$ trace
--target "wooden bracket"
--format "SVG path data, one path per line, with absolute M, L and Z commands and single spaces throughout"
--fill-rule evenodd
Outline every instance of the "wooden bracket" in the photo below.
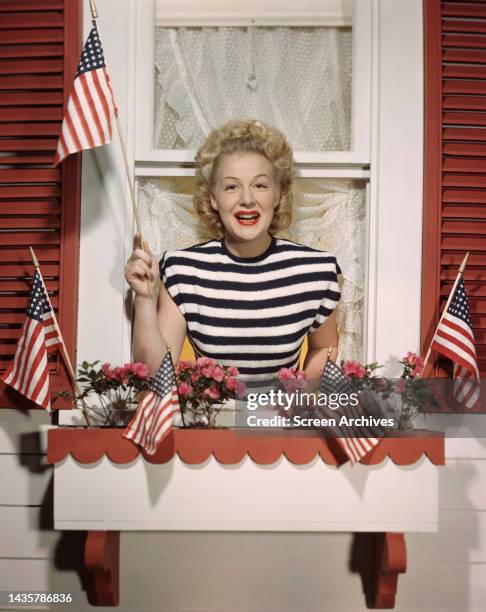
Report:
M 389 609 L 394 608 L 397 589 L 398 574 L 406 572 L 406 548 L 404 535 L 401 533 L 394 533 L 384 532 L 384 533 L 373 533 L 373 573 L 371 595 L 371 607 L 375 609 Z
M 119 567 L 120 535 L 119 531 L 88 531 L 85 546 L 85 553 L 84 558 L 87 571 L 93 574 L 94 580 L 94 591 L 92 605 L 105 606 L 117 606 L 119 602 Z

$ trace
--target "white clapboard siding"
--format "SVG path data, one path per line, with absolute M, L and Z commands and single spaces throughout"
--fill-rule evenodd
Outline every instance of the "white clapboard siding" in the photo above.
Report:
M 277 560 L 285 559 L 299 561 L 346 561 L 349 557 L 349 552 L 352 541 L 352 533 L 309 533 L 201 532 L 124 532 L 122 536 L 122 556 L 128 559 L 144 559 L 158 561 L 164 559 L 182 560 L 189 559 L 205 561 L 209 558 L 224 560 Z
M 50 415 L 44 410 L 35 410 L 23 411 L 11 409 L 0 409 L 0 454 L 44 454 L 46 451 L 46 435 L 47 429 L 50 425 Z
M 486 459 L 486 438 L 478 438 L 470 437 L 468 438 L 446 438 L 445 443 L 445 452 L 446 460 L 453 459 Z
M 47 488 L 52 478 L 53 468 L 47 464 L 45 455 L 30 455 L 0 454 L 0 505 L 37 506 L 42 504 L 45 498 Z
M 254 561 L 251 565 L 247 562 L 179 561 L 155 563 L 148 561 L 121 559 L 121 600 L 117 612 L 150 611 L 173 612 L 364 612 L 365 608 L 359 576 L 344 570 L 341 563 Z M 400 576 L 396 612 L 484 612 L 484 602 L 486 598 L 485 563 L 471 564 L 414 562 L 404 575 Z M 46 590 L 52 592 L 72 592 L 75 603 L 71 608 L 56 608 L 64 611 L 88 612 L 94 610 L 87 603 L 76 573 L 58 571 L 39 560 L 0 560 L 0 575 L 11 584 L 12 589 Z M 104 612 L 114 609 L 101 607 L 95 609 Z
M 0 558 L 22 559 L 20 558 L 45 559 L 48 566 L 55 555 L 55 549 L 61 533 L 52 530 L 51 506 L 46 508 L 21 506 L 2 506 L 0 510 L 0 525 L 8 526 L 7 530 L 2 528 L 2 535 L 0 539 Z M 0 577 L 0 590 L 4 589 L 3 579 Z
M 486 460 L 476 459 L 465 460 L 458 459 L 454 460 L 447 460 L 446 464 L 439 472 L 439 508 L 445 510 L 471 510 L 482 511 L 486 510 Z
M 416 563 L 429 561 L 434 564 L 446 562 L 455 563 L 486 563 L 486 512 L 478 512 L 471 510 L 460 510 L 456 511 L 441 511 L 439 517 L 439 532 L 435 533 L 406 534 L 407 556 L 409 563 L 409 569 Z

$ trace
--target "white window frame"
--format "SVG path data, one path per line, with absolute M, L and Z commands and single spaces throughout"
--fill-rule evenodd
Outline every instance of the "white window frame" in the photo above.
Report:
M 393 375 L 400 371 L 397 360 L 408 350 L 417 350 L 420 334 L 420 315 L 423 173 L 423 0 L 372 0 L 372 63 L 371 149 L 368 214 L 364 325 L 365 343 L 363 347 L 365 359 L 387 364 L 385 374 Z M 131 326 L 126 307 L 126 284 L 122 270 L 132 250 L 134 226 L 122 155 L 114 134 L 114 144 L 84 152 L 81 222 L 78 340 L 78 361 L 97 359 L 123 364 L 131 358 Z M 130 167 L 135 167 L 135 135 L 143 129 L 135 113 L 136 79 L 136 34 L 137 0 L 98 0 L 97 4 L 103 28 L 103 44 L 120 111 L 121 127 L 126 135 Z M 84 32 L 86 37 L 91 27 L 89 12 L 84 13 Z M 320 168 L 336 177 L 337 166 L 330 164 Z M 299 6 L 309 0 L 300 0 Z
M 323 152 L 293 151 L 297 176 L 307 177 L 368 178 L 370 162 L 372 79 L 372 20 L 373 0 L 353 0 L 352 24 L 353 28 L 352 149 L 348 151 L 327 151 Z M 146 0 L 136 0 L 136 100 L 135 173 L 137 177 L 148 176 L 189 176 L 194 174 L 193 163 L 196 151 L 157 149 L 153 147 L 154 101 L 154 26 L 155 8 L 153 2 Z M 167 26 L 276 25 L 298 26 L 321 25 L 348 25 L 346 19 L 336 17 L 336 13 L 328 10 L 309 15 L 304 10 L 300 13 L 296 10 L 291 13 L 283 11 L 251 19 L 247 16 L 214 11 L 206 17 L 202 15 L 198 16 L 186 9 L 187 12 L 172 11 L 163 19 Z

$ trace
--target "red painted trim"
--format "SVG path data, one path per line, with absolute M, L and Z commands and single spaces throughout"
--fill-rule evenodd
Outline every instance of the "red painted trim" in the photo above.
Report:
M 425 355 L 430 344 L 439 319 L 440 295 L 440 269 L 441 249 L 440 245 L 441 225 L 442 137 L 442 94 L 441 79 L 442 75 L 441 56 L 441 0 L 424 0 L 424 79 L 424 203 L 423 226 L 422 270 L 421 323 L 421 354 Z
M 59 324 L 63 334 L 69 356 L 76 370 L 76 355 L 78 292 L 79 246 L 81 186 L 81 154 L 69 156 L 62 166 L 63 178 L 61 200 L 61 223 L 62 239 L 60 247 L 60 260 L 61 278 L 59 290 Z M 64 60 L 65 66 L 63 87 L 64 109 L 66 108 L 80 56 L 82 43 L 82 5 L 80 0 L 73 1 L 65 0 L 64 7 Z M 58 375 L 51 377 L 51 386 L 53 390 L 70 389 L 70 379 L 60 355 L 58 361 Z M 56 403 L 56 407 L 62 407 Z
M 58 303 L 58 319 L 72 364 L 76 364 L 79 247 L 81 180 L 81 155 L 72 155 L 62 166 L 62 176 L 59 187 L 60 191 L 60 234 L 61 238 L 59 253 L 60 264 L 59 285 L 59 296 L 52 299 L 54 306 Z M 82 43 L 82 0 L 65 0 L 57 7 L 64 12 L 59 14 L 64 28 L 63 36 L 64 44 L 64 70 L 62 78 L 64 107 L 66 106 L 79 60 Z M 0 383 L 0 408 L 35 408 L 35 405 L 28 401 L 13 390 Z M 59 354 L 55 363 L 55 370 L 50 372 L 50 383 L 51 395 L 57 391 L 70 388 L 70 378 Z M 36 148 L 42 144 L 36 140 L 25 144 L 23 148 L 27 151 L 27 146 Z M 58 401 L 54 404 L 54 408 L 69 407 L 65 402 Z M 53 148 L 54 142 L 43 142 L 42 147 L 48 149 Z M 28 269 L 32 267 L 27 253 Z M 14 264 L 22 270 L 25 264 Z M 20 192 L 11 197 L 23 197 Z M 29 98 L 28 102 L 31 106 L 35 101 Z M 38 252 L 42 270 L 42 258 Z M 48 196 L 49 194 L 42 194 L 38 191 L 39 195 Z M 21 42 L 15 39 L 14 43 Z M 37 238 L 38 243 L 42 242 Z
M 398 582 L 398 574 L 406 572 L 407 560 L 406 546 L 404 534 L 400 533 L 395 533 L 386 532 L 373 534 L 373 594 L 372 603 L 370 607 L 374 609 L 394 609 Z
M 120 547 L 120 531 L 88 531 L 85 546 L 85 551 L 84 558 L 86 569 L 94 576 L 94 592 L 90 598 L 90 603 L 95 606 L 118 606 L 119 602 L 119 569 Z
M 119 464 L 131 463 L 140 453 L 149 463 L 160 464 L 167 463 L 177 453 L 181 460 L 189 464 L 204 463 L 212 454 L 219 463 L 226 465 L 239 464 L 247 455 L 256 463 L 265 465 L 274 463 L 283 455 L 291 462 L 297 465 L 311 463 L 318 454 L 325 463 L 336 466 L 345 462 L 345 457 L 335 449 L 335 441 L 321 437 L 318 433 L 311 435 L 293 432 L 282 435 L 254 435 L 229 429 L 198 430 L 194 429 L 176 429 L 167 437 L 154 455 L 146 455 L 135 444 L 123 437 L 123 429 L 95 428 L 91 429 L 71 428 L 57 428 L 48 431 L 48 462 L 54 464 L 63 460 L 69 454 L 81 464 L 93 464 L 105 455 L 113 462 Z M 389 458 L 398 465 L 410 465 L 420 460 L 424 454 L 436 465 L 444 465 L 444 437 L 432 432 L 414 432 L 413 436 L 409 434 L 384 439 L 360 462 L 367 465 L 376 465 Z

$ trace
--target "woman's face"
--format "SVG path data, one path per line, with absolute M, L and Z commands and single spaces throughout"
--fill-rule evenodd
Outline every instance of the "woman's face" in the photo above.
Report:
M 248 153 L 244 152 L 225 155 L 219 163 L 211 196 L 211 205 L 219 214 L 225 229 L 225 234 L 239 241 L 249 241 L 268 233 L 273 217 L 275 208 L 280 203 L 280 186 L 275 182 L 273 169 L 271 163 L 263 156 L 257 153 Z

